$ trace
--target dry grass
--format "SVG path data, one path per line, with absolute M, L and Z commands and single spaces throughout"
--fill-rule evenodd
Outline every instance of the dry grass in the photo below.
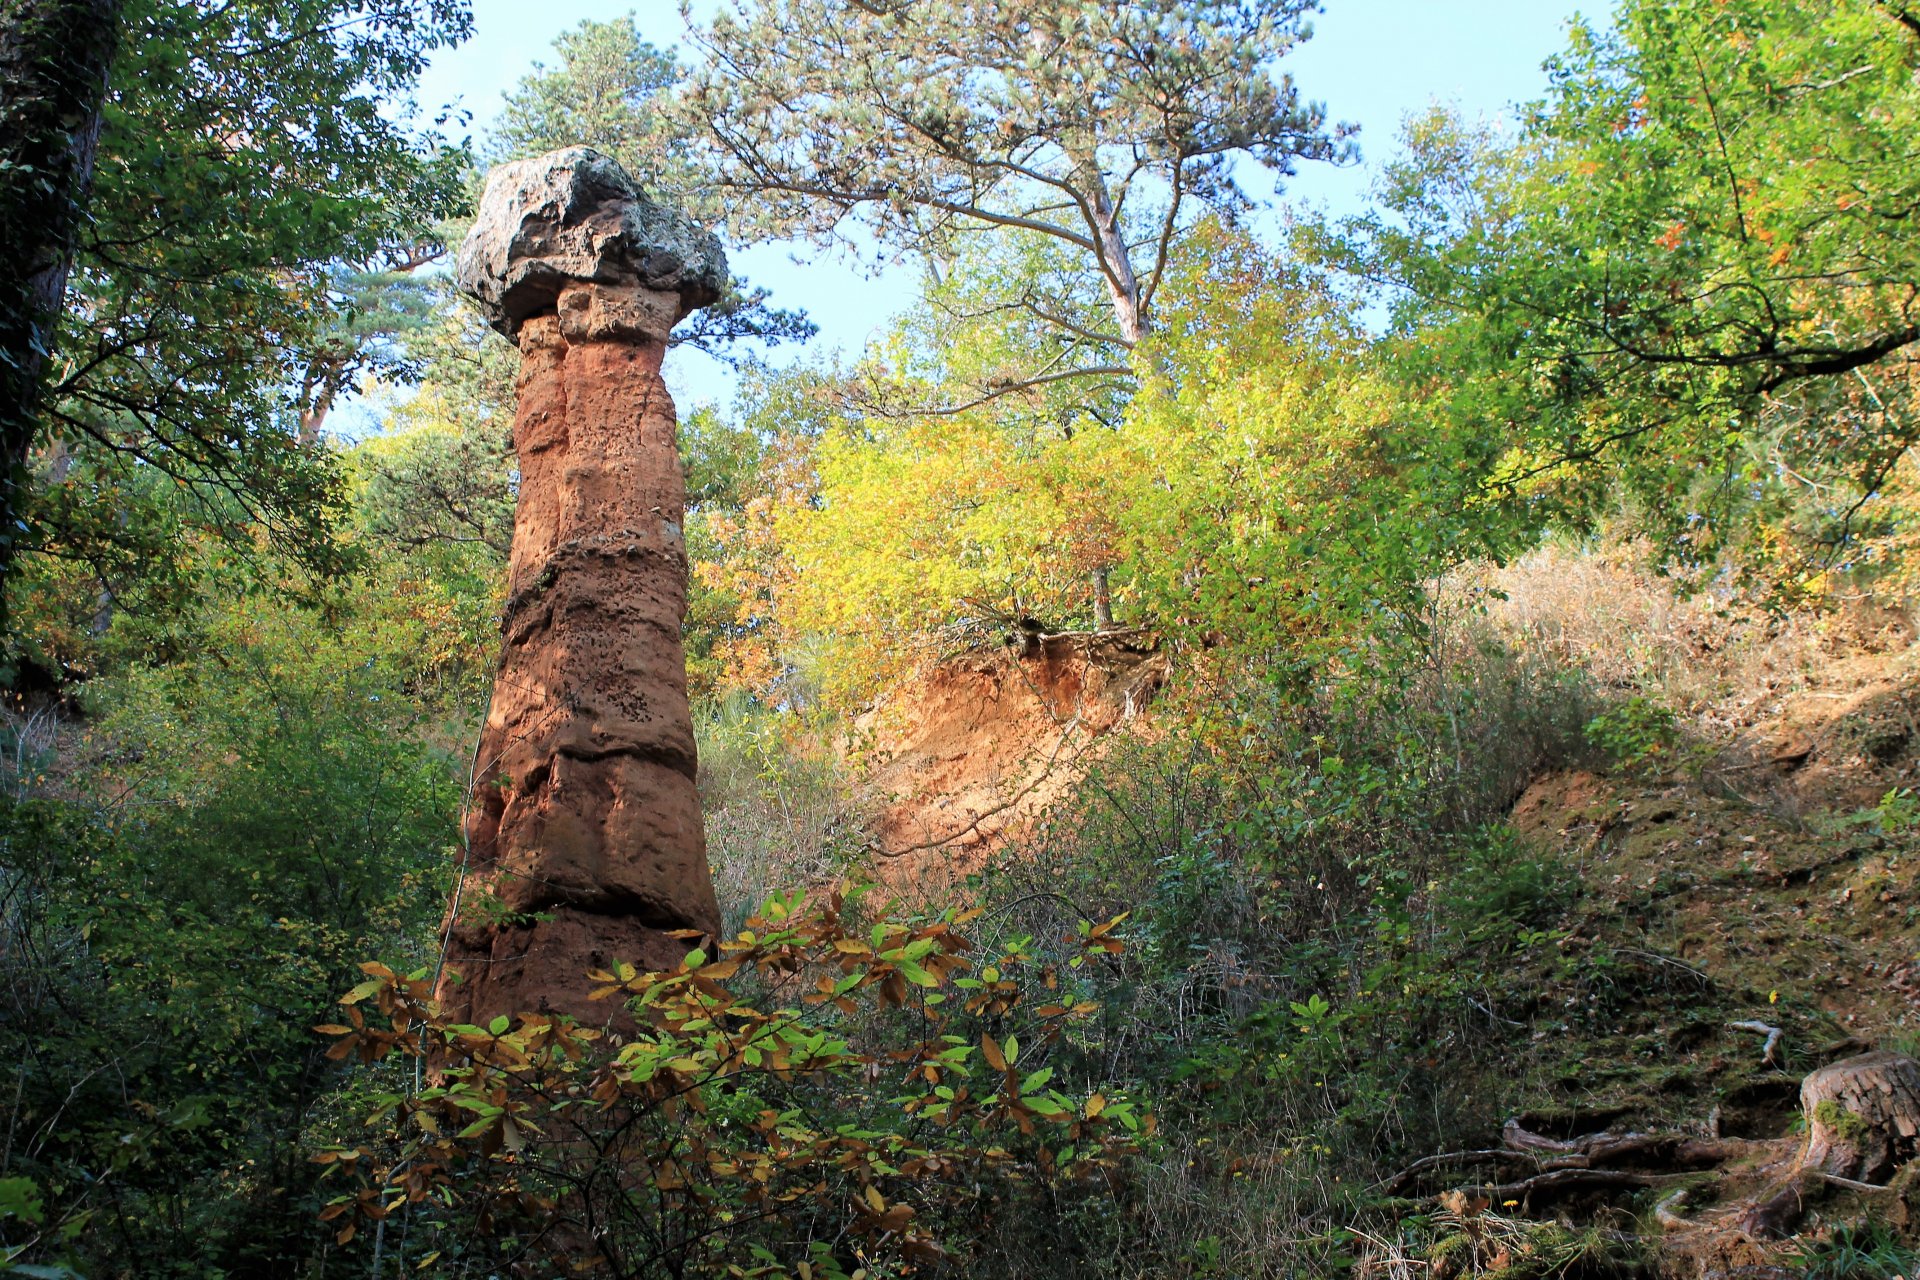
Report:
M 1700 736 L 1725 743 L 1755 726 L 1782 697 L 1833 681 L 1836 661 L 1895 657 L 1913 646 L 1916 630 L 1910 609 L 1863 598 L 1844 602 L 1828 612 L 1772 613 L 1717 588 L 1686 594 L 1680 584 L 1647 571 L 1645 549 L 1629 545 L 1580 550 L 1551 546 L 1536 551 L 1505 568 L 1475 571 L 1448 584 L 1463 596 L 1483 600 L 1488 623 L 1509 648 L 1587 673 L 1599 689 L 1652 696 L 1674 711 Z
M 838 881 L 859 843 L 861 827 L 840 762 L 830 749 L 802 730 L 771 718 L 716 719 L 699 727 L 700 785 L 705 816 L 709 860 L 729 936 L 774 892 Z

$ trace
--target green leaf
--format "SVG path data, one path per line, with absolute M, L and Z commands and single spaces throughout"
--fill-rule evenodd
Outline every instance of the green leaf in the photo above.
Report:
M 0 1178 L 0 1218 L 11 1216 L 30 1226 L 38 1226 L 43 1222 L 44 1204 L 37 1185 L 33 1180 L 23 1177 Z
M 351 1005 L 356 1004 L 381 990 L 385 984 L 384 980 L 376 978 L 363 981 L 352 988 L 337 1002 L 343 1005 Z

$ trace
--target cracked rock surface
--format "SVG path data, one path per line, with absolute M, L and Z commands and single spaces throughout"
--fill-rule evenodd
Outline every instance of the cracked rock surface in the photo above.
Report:
M 682 315 L 716 301 L 727 281 L 726 259 L 718 241 L 675 210 L 651 201 L 616 161 L 587 147 L 574 147 L 498 166 L 490 173 L 475 224 L 456 256 L 456 278 L 460 288 L 479 303 L 496 329 L 513 339 L 527 318 L 551 312 L 568 286 L 584 283 L 631 287 L 681 298 Z
M 683 478 L 678 457 L 674 406 L 659 375 L 668 332 L 677 320 L 715 297 L 726 267 L 718 245 L 677 216 L 648 203 L 616 163 L 582 147 L 496 169 L 473 233 L 459 255 L 460 283 L 522 349 L 514 436 L 520 479 L 500 661 L 466 822 L 470 861 L 454 919 L 441 995 L 460 1021 L 482 1023 L 499 1014 L 557 1011 L 602 1024 L 617 1010 L 585 999 L 587 970 L 625 961 L 646 968 L 672 968 L 691 944 L 675 931 L 718 932 L 719 912 L 706 859 L 681 634 L 687 596 Z

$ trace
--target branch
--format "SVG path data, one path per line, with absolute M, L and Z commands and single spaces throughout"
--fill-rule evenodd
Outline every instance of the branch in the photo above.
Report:
M 1766 1035 L 1766 1039 L 1763 1049 L 1763 1065 L 1780 1066 L 1776 1052 L 1783 1033 L 1780 1028 L 1756 1020 L 1731 1022 L 1727 1024 L 1730 1029 L 1743 1030 Z
M 1716 102 L 1713 96 L 1707 71 L 1697 50 L 1689 46 L 1689 50 L 1698 69 L 1704 98 L 1714 130 L 1723 166 L 1727 176 L 1742 240 L 1749 240 L 1749 236 L 1743 205 Z
M 1138 306 L 1142 315 L 1147 312 L 1164 275 L 1177 225 L 1177 214 L 1183 198 L 1184 160 L 1176 160 L 1170 180 L 1171 193 L 1167 212 L 1162 224 L 1155 253 L 1155 259 L 1146 284 L 1142 290 Z
M 1132 369 L 1126 366 L 1098 366 L 1085 368 L 1077 368 L 1029 377 L 992 388 L 975 399 L 956 405 L 919 407 L 907 410 L 891 410 L 872 401 L 863 406 L 883 416 L 896 417 L 929 416 L 953 416 L 992 402 L 1007 395 L 1074 378 L 1101 376 L 1132 376 Z
M 1896 351 L 1920 341 L 1920 325 L 1909 325 L 1852 350 L 1833 349 L 1799 359 L 1781 361 L 1775 372 L 1762 380 L 1756 389 L 1762 393 L 1770 392 L 1787 383 L 1804 378 L 1849 372 L 1877 362 Z
M 1102 332 L 1087 327 L 1069 317 L 1044 308 L 1035 301 L 1030 291 L 1008 302 L 976 309 L 964 310 L 936 300 L 935 304 L 948 314 L 963 320 L 975 320 L 1017 309 L 1026 311 L 1042 321 L 1064 330 L 1095 344 L 1117 346 L 1130 349 L 1135 345 L 1119 334 Z
M 749 170 L 750 179 L 721 179 L 716 185 L 722 189 L 748 194 L 772 191 L 824 200 L 848 208 L 863 204 L 887 204 L 898 195 L 913 203 L 999 226 L 1029 230 L 1065 241 L 1087 251 L 1098 253 L 1094 240 L 1060 225 L 1028 217 L 989 210 L 977 204 L 948 199 L 929 192 L 903 192 L 889 185 L 850 190 L 783 176 L 749 143 L 724 132 L 716 121 L 714 131 L 728 151 Z

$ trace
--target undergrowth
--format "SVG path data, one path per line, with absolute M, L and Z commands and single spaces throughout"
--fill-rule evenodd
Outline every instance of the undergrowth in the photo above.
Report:
M 1885 1226 L 1877 1223 L 1844 1226 L 1826 1238 L 1809 1241 L 1797 1249 L 1791 1259 L 1804 1280 L 1902 1280 L 1920 1273 L 1920 1247 L 1898 1237 Z

